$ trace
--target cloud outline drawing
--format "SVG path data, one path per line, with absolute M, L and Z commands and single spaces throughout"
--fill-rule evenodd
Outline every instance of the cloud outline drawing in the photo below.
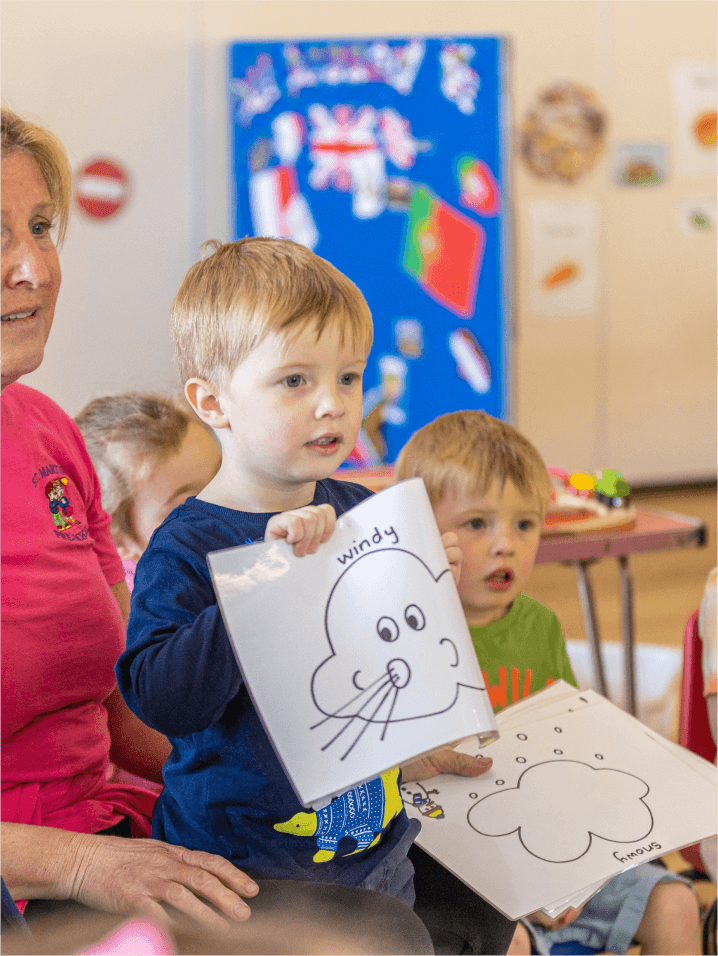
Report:
M 310 729 L 335 720 L 345 725 L 323 750 L 353 724 L 363 732 L 372 724 L 383 728 L 380 740 L 384 740 L 389 724 L 435 716 L 451 710 L 457 702 L 461 686 L 473 686 L 455 678 L 462 676 L 459 648 L 450 636 L 449 618 L 443 604 L 444 589 L 452 584 L 450 568 L 445 568 L 436 577 L 423 559 L 405 548 L 392 547 L 372 550 L 358 556 L 340 575 L 328 596 L 325 612 L 325 634 L 330 652 L 313 671 L 310 687 L 311 699 L 324 718 Z M 351 600 L 361 593 L 363 605 L 362 621 L 353 615 Z M 395 586 L 398 579 L 403 582 L 400 590 Z M 433 592 L 427 574 L 437 589 Z
M 506 836 L 516 832 L 523 847 L 531 856 L 549 863 L 573 863 L 589 852 L 595 838 L 608 842 L 624 844 L 641 842 L 652 832 L 654 825 L 653 815 L 645 799 L 650 791 L 649 785 L 639 777 L 626 771 L 605 767 L 597 768 L 581 760 L 549 760 L 536 763 L 522 772 L 515 787 L 509 787 L 483 797 L 471 806 L 467 814 L 467 822 L 477 833 L 489 837 Z M 537 820 L 521 821 L 522 804 L 531 802 L 531 806 L 548 806 L 546 798 L 551 799 L 556 827 L 547 826 L 550 815 L 542 811 L 541 824 Z M 583 798 L 577 803 L 561 805 L 561 796 L 575 798 L 575 785 L 579 774 L 583 775 Z M 598 826 L 589 822 L 591 811 L 603 813 L 606 818 Z M 565 787 L 569 774 L 573 774 L 574 787 Z M 601 803 L 595 798 L 596 790 L 606 795 Z M 615 796 L 622 791 L 626 794 L 623 801 L 616 801 Z M 601 778 L 586 777 L 589 772 L 605 775 Z M 626 836 L 625 827 L 631 827 L 638 831 Z M 543 798 L 534 796 L 537 790 L 542 792 Z M 583 823 L 578 818 L 584 816 L 587 822 Z M 561 787 L 561 775 L 565 783 Z M 560 773 L 555 771 L 560 764 Z

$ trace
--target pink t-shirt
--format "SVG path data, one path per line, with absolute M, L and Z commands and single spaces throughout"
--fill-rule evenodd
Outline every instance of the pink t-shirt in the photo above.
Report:
M 115 687 L 114 665 L 124 646 L 124 623 L 110 586 L 123 580 L 123 568 L 109 532 L 110 518 L 102 508 L 98 481 L 77 425 L 53 402 L 35 390 L 16 382 L 3 390 L 0 402 L 2 416 L 2 819 L 48 825 L 85 832 L 98 832 L 128 814 L 137 821 L 151 811 L 151 801 L 108 782 L 109 735 L 104 701 Z

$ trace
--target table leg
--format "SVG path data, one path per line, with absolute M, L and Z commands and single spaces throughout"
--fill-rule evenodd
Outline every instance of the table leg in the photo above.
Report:
M 627 555 L 620 555 L 617 560 L 619 564 L 622 631 L 624 650 L 625 688 L 627 707 L 630 713 L 636 717 L 636 703 L 634 618 L 634 597 L 633 576 Z
M 592 582 L 589 570 L 590 560 L 571 561 L 575 569 L 580 599 L 582 608 L 585 631 L 591 648 L 594 674 L 598 687 L 598 692 L 610 700 L 608 692 L 600 649 L 600 637 L 594 599 Z

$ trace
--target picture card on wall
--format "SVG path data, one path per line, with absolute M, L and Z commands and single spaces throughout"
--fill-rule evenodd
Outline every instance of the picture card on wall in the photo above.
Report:
M 598 309 L 599 297 L 598 233 L 598 206 L 592 201 L 557 202 L 545 201 L 531 202 L 529 213 L 530 219 L 530 308 L 535 314 L 550 317 L 573 317 L 592 313 Z
M 301 803 L 318 808 L 352 787 L 371 780 L 392 767 L 474 735 L 482 745 L 497 737 L 496 723 L 440 535 L 422 479 L 411 479 L 381 491 L 339 517 L 332 537 L 313 554 L 298 558 L 284 539 L 222 550 L 207 556 L 217 597 L 242 675 L 268 735 Z

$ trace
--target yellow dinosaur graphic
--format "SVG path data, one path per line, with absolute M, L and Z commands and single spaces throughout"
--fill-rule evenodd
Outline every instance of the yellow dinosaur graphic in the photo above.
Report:
M 321 863 L 331 860 L 335 855 L 339 840 L 345 836 L 350 836 L 356 840 L 356 848 L 350 854 L 360 852 L 377 844 L 387 824 L 403 810 L 403 804 L 398 785 L 399 768 L 395 767 L 374 780 L 356 787 L 332 801 L 329 805 L 316 812 L 298 812 L 288 821 L 275 824 L 274 830 L 303 837 L 316 836 L 317 851 L 313 857 L 314 862 Z

